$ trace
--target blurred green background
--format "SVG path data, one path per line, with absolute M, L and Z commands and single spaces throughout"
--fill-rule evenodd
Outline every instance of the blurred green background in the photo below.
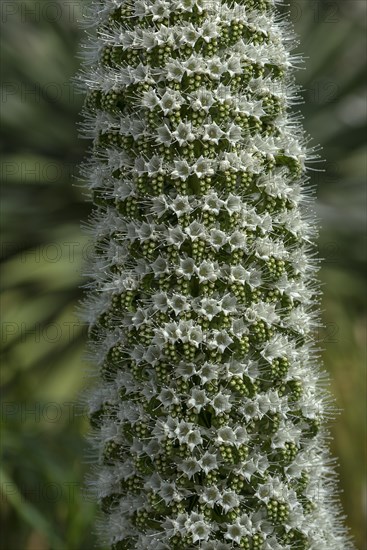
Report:
M 84 437 L 87 430 L 87 422 L 78 403 L 78 395 L 88 381 L 87 367 L 83 359 L 86 330 L 76 317 L 75 309 L 81 296 L 82 266 L 90 248 L 80 229 L 80 220 L 86 220 L 90 209 L 77 178 L 77 166 L 85 154 L 87 143 L 79 139 L 77 128 L 83 98 L 75 92 L 70 80 L 79 69 L 78 46 L 82 34 L 78 23 L 87 5 L 79 1 L 5 1 L 1 3 L 2 96 L 2 302 L 2 453 L 0 519 L 3 525 L 2 550 L 80 550 L 98 546 L 92 531 L 96 510 L 83 491 L 83 477 L 89 468 Z M 366 296 L 363 277 L 366 260 L 364 239 L 366 150 L 363 141 L 366 132 L 364 75 L 365 63 L 366 1 L 360 0 L 321 1 L 291 1 L 291 13 L 301 44 L 297 49 L 306 56 L 305 69 L 298 72 L 297 79 L 304 87 L 305 104 L 300 107 L 314 144 L 322 143 L 325 172 L 312 172 L 312 183 L 317 186 L 317 209 L 321 224 L 320 253 L 324 260 L 320 276 L 323 284 L 323 316 L 325 327 L 320 333 L 324 363 L 331 376 L 331 388 L 341 413 L 331 425 L 333 454 L 338 456 L 342 503 L 359 550 L 364 549 L 364 527 L 366 520 L 366 487 L 364 446 L 365 436 L 365 360 Z

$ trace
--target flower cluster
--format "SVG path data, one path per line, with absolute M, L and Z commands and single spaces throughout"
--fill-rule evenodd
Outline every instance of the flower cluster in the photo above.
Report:
M 90 326 L 90 353 L 96 365 L 99 381 L 89 397 L 89 409 L 99 464 L 91 484 L 104 513 L 99 525 L 103 540 L 114 550 L 220 550 L 240 548 L 247 550 L 344 550 L 353 548 L 339 518 L 335 499 L 332 463 L 327 452 L 324 423 L 331 409 L 312 336 L 318 325 L 318 290 L 313 245 L 315 235 L 306 164 L 314 158 L 296 118 L 287 112 L 298 96 L 290 73 L 300 60 L 289 52 L 292 33 L 275 8 L 276 0 L 130 0 L 95 0 L 89 20 L 96 33 L 89 37 L 83 80 L 87 91 L 85 133 L 93 139 L 93 158 L 84 168 L 95 207 L 90 226 L 96 240 L 86 317 Z

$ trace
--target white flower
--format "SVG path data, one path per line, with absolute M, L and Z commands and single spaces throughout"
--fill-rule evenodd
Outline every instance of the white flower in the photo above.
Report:
M 173 112 L 179 108 L 183 102 L 183 98 L 182 98 L 180 93 L 174 90 L 167 90 L 164 94 L 159 102 L 159 104 L 165 115 Z
M 203 203 L 202 210 L 204 211 L 208 211 L 213 213 L 216 215 L 218 215 L 222 207 L 225 203 L 223 200 L 219 199 L 218 195 L 216 193 L 212 193 L 209 195 L 207 195 L 203 197 Z
M 141 102 L 142 106 L 146 107 L 152 110 L 159 104 L 159 99 L 154 90 L 148 90 L 150 91 L 146 91 L 143 93 Z
M 201 545 L 202 550 L 231 550 L 233 546 L 230 546 L 223 542 L 218 540 L 212 540 L 211 538 L 211 540 L 207 542 L 203 542 L 202 547 Z
M 184 362 L 184 361 L 179 363 L 179 364 L 176 368 L 177 375 L 185 380 L 195 375 L 196 373 L 196 368 L 195 364 L 191 363 Z
M 243 113 L 246 115 L 251 115 L 252 113 L 252 109 L 253 101 L 249 100 L 247 97 L 243 96 L 239 98 L 236 106 L 236 110 L 241 113 Z
M 176 316 L 181 314 L 184 311 L 186 311 L 190 309 L 186 296 L 177 294 L 173 296 L 168 300 L 168 305 L 172 308 Z
M 255 531 L 256 533 L 256 527 L 254 527 L 253 523 L 254 515 L 256 514 L 250 513 L 250 515 L 249 515 L 245 513 L 240 516 L 239 520 L 238 520 L 245 532 L 245 534 L 250 536 L 254 534 Z
M 186 522 L 188 518 L 188 514 L 186 512 L 184 513 L 180 513 L 174 518 L 170 517 L 166 517 L 166 518 L 162 524 L 167 532 L 172 532 L 172 534 L 174 534 L 179 533 L 184 534 L 186 529 Z
M 253 461 L 256 466 L 257 471 L 262 475 L 266 472 L 270 465 L 268 460 L 266 456 L 262 456 L 262 455 L 258 453 L 253 455 Z M 255 450 L 257 451 L 256 447 Z
M 165 408 L 170 406 L 174 404 L 178 404 L 179 400 L 175 392 L 172 388 L 163 388 L 157 397 L 161 402 Z
M 151 68 L 149 65 L 145 65 L 141 63 L 134 69 L 130 69 L 130 74 L 134 83 L 137 84 L 144 81 L 145 82 L 152 84 L 154 83 L 154 80 L 151 75 Z
M 238 249 L 244 249 L 245 247 L 246 242 L 246 238 L 243 232 L 236 230 L 230 236 L 228 240 L 229 246 L 230 244 L 231 251 Z
M 150 7 L 145 1 L 141 0 L 137 0 L 135 3 L 134 8 L 134 12 L 137 17 L 141 18 L 149 14 L 149 7 Z
M 298 160 L 304 161 L 306 157 L 306 153 L 304 148 L 300 143 L 299 141 L 293 138 L 288 134 L 287 135 L 287 141 L 285 148 L 285 154 L 290 157 L 295 159 Z
M 190 479 L 198 472 L 201 470 L 200 464 L 198 460 L 196 458 L 192 457 L 179 462 L 178 462 L 177 466 L 180 471 L 181 471 Z
M 169 417 L 165 420 L 157 419 L 155 426 L 152 431 L 152 435 L 156 437 L 159 443 L 160 443 L 167 438 L 175 438 L 175 431 L 177 422 L 173 417 Z
M 292 422 L 282 421 L 277 431 L 272 438 L 272 448 L 284 448 L 286 442 L 292 442 L 298 445 L 302 432 L 301 428 L 294 426 Z
M 139 38 L 132 32 L 126 31 L 128 32 L 122 33 L 121 33 L 119 37 L 121 45 L 125 47 L 130 47 L 134 44 L 134 40 L 136 40 Z
M 150 207 L 150 211 L 154 214 L 159 218 L 163 216 L 167 211 L 167 202 L 165 197 L 163 196 L 159 196 L 161 197 L 154 197 L 152 200 Z
M 131 118 L 130 123 L 128 130 L 127 130 L 126 126 L 124 130 L 124 122 L 123 120 L 121 124 L 120 131 L 123 133 L 132 135 L 135 140 L 140 138 L 140 137 L 146 133 L 146 123 L 142 120 L 136 119 L 132 119 Z
M 208 540 L 211 530 L 210 524 L 206 522 L 202 521 L 197 522 L 191 526 L 190 530 L 192 537 L 193 543 L 194 543 L 200 540 Z
M 130 355 L 133 360 L 139 364 L 143 360 L 145 351 L 144 347 L 140 345 L 138 345 L 131 351 Z
M 210 107 L 214 104 L 214 100 L 213 95 L 211 91 L 204 88 L 200 88 L 200 89 L 196 91 L 191 94 L 192 101 L 191 106 L 194 111 L 204 110 L 205 112 L 209 112 Z
M 168 342 L 175 343 L 179 339 L 180 335 L 177 323 L 167 323 L 161 327 L 155 329 L 155 335 L 153 339 L 153 343 L 159 345 L 163 345 Z
M 178 10 L 180 11 L 184 11 L 191 12 L 194 6 L 200 8 L 197 10 L 201 13 L 202 10 L 199 3 L 195 0 L 178 0 L 176 5 Z
M 252 116 L 258 119 L 265 115 L 265 112 L 262 105 L 262 101 L 258 100 L 260 101 L 253 101 L 252 105 L 252 109 L 251 112 Z
M 266 260 L 268 260 L 274 253 L 276 245 L 276 243 L 272 240 L 268 238 L 258 238 L 255 242 L 255 255 L 260 258 Z
M 258 182 L 258 186 L 271 196 L 282 198 L 287 198 L 289 192 L 292 188 L 287 185 L 285 178 L 285 174 L 282 170 L 278 170 L 271 176 L 271 178 L 269 174 L 262 174 L 259 178 Z
M 245 427 L 241 426 L 236 426 L 238 427 L 234 430 L 236 438 L 236 443 L 235 441 L 236 446 L 239 446 L 248 442 L 249 441 L 249 437 Z
M 196 326 L 191 328 L 188 335 L 187 341 L 191 344 L 198 348 L 201 343 L 202 343 L 203 339 L 203 334 L 202 330 L 200 326 Z
M 211 262 L 204 260 L 199 266 L 194 268 L 196 273 L 197 273 L 200 283 L 209 281 L 213 282 L 217 280 L 217 270 L 216 265 L 212 262 Z
M 225 426 L 220 428 L 217 432 L 217 434 L 216 441 L 220 443 L 233 444 L 235 444 L 236 440 L 236 436 L 232 428 L 228 426 Z
M 189 409 L 194 408 L 199 412 L 209 401 L 204 390 L 196 388 L 192 388 L 190 393 L 190 397 L 187 402 L 187 405 Z
M 263 550 L 291 550 L 292 546 L 287 544 L 285 545 L 284 543 L 280 544 L 275 537 L 269 537 L 265 542 L 263 546 Z M 318 546 L 312 547 L 312 550 L 329 550 L 330 546 L 328 545 L 323 548 L 318 544 L 316 545 Z
M 183 277 L 188 280 L 190 280 L 195 272 L 196 270 L 195 264 L 193 259 L 191 258 L 183 258 L 185 259 L 180 259 L 180 265 L 176 270 L 178 275 Z
M 187 441 L 185 439 L 190 432 L 191 432 L 194 425 L 192 422 L 188 422 L 184 420 L 180 420 L 177 425 L 176 430 L 175 428 L 175 433 L 179 441 L 179 442 L 183 442 Z
M 294 490 L 288 488 L 286 484 L 277 476 L 269 476 L 266 483 L 259 485 L 259 486 L 255 495 L 261 500 L 266 503 L 272 498 L 282 501 L 288 501 L 288 504 L 291 504 L 291 502 L 295 496 Z
M 241 524 L 237 522 L 235 523 L 227 526 L 227 531 L 224 535 L 225 538 L 233 541 L 237 543 L 238 544 L 240 544 L 241 540 L 241 538 L 247 533 Z
M 324 413 L 324 404 L 322 398 L 318 393 L 316 389 L 311 387 L 304 387 L 302 395 L 299 401 L 299 405 L 302 412 L 305 417 L 310 418 L 322 417 Z
M 177 488 L 174 482 L 162 481 L 158 492 L 161 497 L 162 497 L 166 504 L 168 504 L 172 502 L 178 502 L 182 499 L 181 498 L 177 490 Z
M 186 441 L 185 441 L 190 451 L 192 452 L 194 448 L 203 443 L 203 440 L 201 436 L 199 431 L 196 429 L 187 434 Z
M 207 450 L 200 460 L 200 464 L 202 469 L 205 473 L 206 475 L 211 471 L 217 469 L 218 466 L 217 459 L 216 455 L 208 452 Z
M 138 327 L 145 323 L 146 323 L 148 316 L 148 312 L 141 309 L 137 310 L 135 314 L 131 317 L 131 324 L 135 327 L 139 328 Z
M 181 340 L 183 342 L 188 342 L 189 338 L 189 334 L 191 330 L 193 327 L 193 321 L 191 320 L 180 320 L 177 326 L 178 332 L 178 336 Z
M 207 65 L 207 70 L 209 74 L 210 77 L 216 80 L 219 80 L 221 76 L 227 69 L 227 65 L 221 58 L 217 56 L 214 56 L 208 60 Z
M 180 248 L 182 244 L 183 244 L 187 237 L 180 227 L 178 226 L 172 228 L 172 227 L 167 229 L 167 234 L 166 241 L 169 245 L 173 245 L 179 248 Z
M 248 334 L 249 330 L 247 326 L 244 322 L 243 318 L 238 318 L 240 319 L 233 318 L 232 321 L 231 329 L 231 333 L 237 337 L 237 338 L 241 338 L 244 335 Z
M 249 483 L 251 481 L 251 477 L 258 471 L 257 466 L 254 460 L 255 459 L 250 458 L 246 460 L 242 466 L 241 471 L 241 473 L 245 478 Z
M 151 265 L 152 270 L 156 276 L 154 277 L 158 277 L 164 274 L 169 272 L 169 265 L 166 259 L 161 256 L 159 256 Z
M 218 25 L 210 20 L 205 20 L 200 30 L 200 34 L 203 39 L 208 43 L 214 38 L 218 37 L 220 35 L 220 31 Z
M 234 167 L 231 164 L 231 162 L 229 158 L 228 157 L 228 153 L 225 152 L 220 155 L 219 168 L 222 171 L 227 171 Z
M 273 413 L 276 412 L 280 412 L 281 409 L 283 413 L 287 410 L 285 399 L 282 403 L 282 399 L 276 391 L 270 390 L 266 393 L 258 394 L 257 399 L 261 413 L 265 414 L 269 411 Z
M 134 187 L 132 183 L 133 182 L 119 182 L 116 186 L 115 188 L 116 198 L 123 200 L 130 196 L 133 196 L 135 193 Z
M 157 134 L 158 134 L 156 138 L 157 143 L 161 143 L 166 146 L 168 146 L 172 143 L 173 139 L 172 138 L 173 136 L 170 130 L 165 123 L 163 126 L 157 128 Z
M 162 351 L 160 347 L 161 346 L 153 345 L 149 345 L 144 355 L 144 361 L 147 361 L 146 362 L 154 367 L 162 358 Z
M 188 142 L 192 142 L 195 138 L 191 122 L 183 123 L 185 122 L 180 122 L 176 129 L 172 134 L 173 138 L 174 136 L 180 145 L 184 145 Z
M 263 502 L 268 503 L 271 498 L 272 498 L 273 494 L 271 485 L 267 483 L 258 486 L 257 490 L 255 494 L 256 497 Z
M 229 490 L 226 490 L 221 493 L 221 498 L 219 501 L 220 506 L 222 507 L 226 514 L 229 510 L 230 510 L 239 506 L 240 502 L 240 499 L 238 495 L 233 491 Z
M 227 240 L 227 234 L 222 231 L 218 229 L 212 229 L 209 234 L 209 241 L 211 246 L 217 251 L 223 246 L 226 244 Z
M 165 65 L 165 70 L 167 79 L 170 81 L 170 80 L 180 82 L 185 72 L 184 68 L 179 60 L 173 59 Z
M 199 514 L 195 512 L 191 512 L 190 516 L 186 522 L 186 526 L 189 532 L 191 533 L 193 542 L 194 543 L 200 540 L 208 540 L 209 536 L 211 532 L 211 528 L 209 524 L 205 520 L 203 514 Z
M 183 181 L 185 181 L 189 176 L 192 172 L 192 168 L 185 159 L 181 159 L 183 160 L 178 160 L 174 161 L 174 169 L 171 173 L 172 178 L 176 179 L 179 178 Z
M 256 313 L 256 316 L 265 321 L 268 325 L 275 323 L 279 321 L 279 315 L 275 312 L 276 304 L 271 304 L 264 302 L 257 302 L 253 307 Z
M 251 268 L 249 274 L 249 278 L 247 282 L 252 289 L 260 286 L 262 282 L 262 272 L 259 270 Z
M 198 178 L 202 178 L 203 176 L 208 175 L 209 176 L 214 175 L 214 170 L 212 166 L 212 161 L 209 159 L 202 156 L 200 156 L 195 163 L 192 168 L 192 172 L 196 174 Z
M 209 507 L 213 508 L 216 503 L 220 500 L 221 494 L 217 486 L 215 485 L 211 485 L 209 486 L 204 488 L 204 489 L 202 493 L 199 498 L 200 502 L 206 503 Z
M 175 42 L 175 33 L 173 29 L 163 24 L 161 24 L 158 28 L 157 32 L 155 33 L 156 39 L 158 45 L 168 45 L 173 46 Z
M 156 0 L 152 6 L 151 7 L 151 12 L 153 15 L 153 21 L 154 21 L 167 18 L 170 14 L 170 6 L 169 2 L 165 2 L 164 0 Z
M 205 317 L 210 321 L 221 311 L 221 309 L 218 305 L 218 301 L 214 299 L 205 297 L 201 300 L 200 305 L 196 310 L 199 314 L 204 316 Z
M 245 398 L 242 403 L 241 407 L 240 408 L 241 412 L 246 420 L 247 421 L 255 420 L 261 417 L 260 412 L 260 408 L 258 403 L 257 400 L 253 399 L 249 399 Z
M 197 372 L 201 380 L 201 383 L 204 384 L 218 378 L 218 366 L 207 362 L 205 362 Z
M 242 132 L 241 127 L 235 124 L 231 124 L 226 133 L 227 138 L 229 142 L 234 143 L 236 143 L 242 139 Z
M 240 265 L 230 266 L 230 274 L 229 278 L 230 282 L 241 282 L 243 283 L 248 281 L 250 273 L 242 266 Z
M 265 345 L 262 351 L 261 350 L 261 354 L 270 364 L 275 358 L 282 357 L 288 353 L 290 349 L 290 344 L 286 336 L 281 334 L 277 334 L 270 339 Z
M 216 414 L 220 414 L 227 411 L 231 410 L 232 406 L 230 402 L 230 395 L 222 393 L 218 393 L 210 402 L 210 403 L 214 410 Z
M 224 133 L 218 125 L 214 122 L 208 124 L 203 125 L 204 133 L 202 137 L 203 141 L 209 141 L 218 144 L 219 140 L 224 134 Z
M 246 376 L 250 378 L 252 381 L 258 378 L 259 376 L 259 365 L 257 361 L 253 360 L 249 360 L 246 364 L 245 372 Z
M 238 154 L 243 167 L 246 170 L 258 174 L 263 170 L 263 166 L 261 160 L 256 156 L 255 156 L 253 151 L 241 150 Z
M 189 44 L 193 48 L 200 35 L 198 31 L 197 31 L 192 23 L 188 23 L 185 27 L 182 28 L 182 35 L 184 38 L 185 43 Z
M 162 158 L 157 155 L 153 155 L 149 161 L 145 165 L 148 176 L 153 176 L 157 174 L 162 174 L 164 171 L 163 166 L 163 162 Z
M 205 226 L 194 220 L 189 226 L 185 228 L 185 231 L 190 238 L 193 242 L 201 238 L 205 235 Z
M 303 334 L 307 334 L 310 330 L 311 323 L 310 314 L 306 312 L 303 306 L 299 306 L 292 309 L 289 315 L 288 320 L 288 324 L 295 330 Z
M 225 207 L 229 213 L 230 214 L 241 211 L 242 202 L 240 197 L 231 193 L 230 193 L 227 198 L 225 202 Z
M 233 98 L 233 93 L 230 86 L 221 84 L 219 84 L 216 91 L 216 97 L 218 98 L 220 102 L 225 103 Z
M 203 67 L 202 58 L 196 54 L 189 57 L 184 63 L 183 61 L 183 65 L 188 75 L 192 75 L 195 74 L 200 73 L 203 71 Z
M 183 195 L 179 195 L 171 202 L 170 207 L 177 217 L 179 217 L 187 213 L 191 213 L 191 208 L 189 199 L 187 196 Z
M 140 239 L 142 241 L 148 240 L 153 238 L 155 239 L 156 237 L 154 225 L 144 222 L 140 225 L 141 226 L 136 228 L 136 234 Z
M 270 233 L 272 230 L 272 220 L 271 216 L 267 213 L 263 216 L 260 216 L 258 220 L 257 227 L 258 228 L 260 229 L 263 234 Z
M 153 295 L 152 300 L 154 307 L 160 311 L 164 312 L 167 311 L 168 307 L 168 303 L 167 294 L 165 293 L 157 293 Z
M 241 74 L 242 72 L 241 62 L 239 56 L 237 55 L 233 55 L 227 59 L 227 71 L 229 72 L 230 76 L 233 76 L 237 74 Z
M 222 354 L 225 350 L 225 349 L 233 343 L 233 339 L 231 338 L 226 330 L 218 331 L 220 330 L 213 330 L 211 334 L 211 338 L 207 344 L 209 349 L 218 349 Z
M 149 52 L 153 50 L 156 47 L 157 43 L 157 35 L 153 32 L 149 30 L 142 30 L 140 34 L 139 40 L 141 44 L 137 43 L 137 39 L 134 45 L 139 47 L 140 45 L 146 50 Z

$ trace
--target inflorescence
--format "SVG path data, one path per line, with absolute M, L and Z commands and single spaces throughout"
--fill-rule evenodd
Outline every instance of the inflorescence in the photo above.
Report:
M 308 146 L 298 116 L 288 111 L 299 100 L 292 73 L 301 60 L 289 52 L 294 44 L 293 34 L 270 0 L 103 0 L 95 2 L 88 20 L 93 30 L 87 43 L 85 68 L 79 79 L 87 90 L 84 131 L 93 141 L 93 154 L 83 168 L 96 206 L 90 223 L 95 249 L 87 311 L 93 359 L 98 369 L 99 381 L 88 400 L 99 464 L 91 483 L 104 513 L 100 523 L 101 536 L 115 550 L 188 550 L 198 548 L 205 550 L 344 550 L 352 548 L 343 528 L 335 496 L 333 464 L 327 452 L 325 422 L 332 412 L 314 341 L 318 322 L 318 286 L 315 277 L 318 266 L 313 243 L 316 235 L 306 165 L 317 156 Z

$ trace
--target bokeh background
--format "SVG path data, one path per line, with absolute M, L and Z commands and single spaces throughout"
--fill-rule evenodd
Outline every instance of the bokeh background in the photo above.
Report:
M 78 50 L 82 32 L 78 26 L 87 4 L 78 0 L 2 1 L 1 7 L 2 92 L 1 97 L 2 121 L 2 336 L 1 481 L 0 518 L 3 525 L 2 550 L 81 550 L 98 547 L 93 532 L 96 509 L 83 492 L 83 478 L 90 467 L 85 440 L 87 421 L 78 403 L 78 396 L 89 380 L 83 356 L 86 332 L 75 313 L 81 294 L 83 263 L 88 257 L 90 247 L 80 228 L 80 220 L 86 220 L 91 207 L 77 178 L 77 168 L 89 144 L 78 138 L 77 123 L 83 100 L 70 83 L 79 66 Z M 338 457 L 343 509 L 358 549 L 363 550 L 366 518 L 365 434 L 365 358 L 366 295 L 363 279 L 365 264 L 365 167 L 366 104 L 364 83 L 366 16 L 366 0 L 291 0 L 291 15 L 300 38 L 299 50 L 306 58 L 305 68 L 297 73 L 298 80 L 304 87 L 305 104 L 299 107 L 305 118 L 304 124 L 315 145 L 322 144 L 324 163 L 317 166 L 326 172 L 312 172 L 312 182 L 317 188 L 317 209 L 321 226 L 319 244 L 320 254 L 324 259 L 320 276 L 324 289 L 323 310 L 324 328 L 319 333 L 324 363 L 331 376 L 331 390 L 341 411 L 331 426 L 333 454 Z

